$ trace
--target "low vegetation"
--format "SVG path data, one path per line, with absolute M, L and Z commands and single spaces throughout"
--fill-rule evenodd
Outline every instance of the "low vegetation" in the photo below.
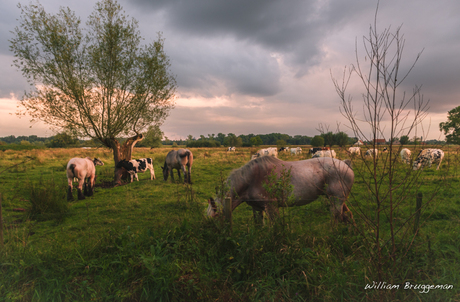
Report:
M 415 213 L 416 193 L 422 192 L 426 198 L 436 192 L 420 217 L 420 229 L 408 253 L 400 256 L 399 270 L 388 270 L 384 284 L 379 285 L 376 270 L 369 258 L 373 247 L 365 238 L 372 230 L 355 215 L 356 225 L 332 224 L 328 201 L 324 196 L 307 206 L 286 209 L 280 212 L 280 219 L 272 224 L 258 225 L 254 223 L 251 208 L 244 204 L 234 211 L 232 229 L 220 219 L 206 219 L 205 212 L 208 198 L 214 195 L 230 172 L 248 162 L 255 148 L 237 148 L 236 152 L 228 152 L 223 148 L 193 148 L 192 185 L 162 181 L 161 167 L 170 148 L 135 148 L 133 158 L 153 157 L 157 178 L 151 182 L 149 173 L 139 174 L 140 181 L 113 187 L 113 155 L 109 149 L 64 149 L 3 151 L 0 162 L 0 192 L 3 198 L 4 244 L 0 251 L 0 301 L 271 301 L 353 301 L 358 300 L 381 301 L 438 301 L 459 300 L 460 268 L 460 215 L 459 204 L 460 159 L 457 147 L 443 147 L 446 157 L 439 171 L 425 168 L 420 175 L 421 184 L 413 188 L 401 208 L 401 218 Z M 67 202 L 65 167 L 68 160 L 77 156 L 99 157 L 107 165 L 97 167 L 96 195 L 81 201 Z M 354 215 L 359 207 L 371 216 L 373 211 L 363 179 L 366 175 L 357 175 L 349 204 Z M 296 156 L 284 152 L 278 156 L 284 160 L 297 160 L 310 158 L 303 145 L 304 153 Z M 398 162 L 395 167 L 403 173 L 411 171 L 411 166 Z M 453 289 L 428 289 L 425 285 L 452 285 Z M 340 159 L 350 158 L 345 152 L 335 148 Z M 35 160 L 9 168 L 29 157 Z M 362 159 L 355 158 L 352 165 L 363 165 Z

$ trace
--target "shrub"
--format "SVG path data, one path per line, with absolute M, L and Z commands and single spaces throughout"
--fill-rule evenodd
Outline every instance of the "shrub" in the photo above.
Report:
M 55 184 L 54 178 L 50 178 L 47 182 L 41 178 L 38 182 L 29 184 L 30 194 L 30 200 L 31 207 L 28 211 L 28 214 L 31 219 L 40 220 L 45 220 L 54 219 L 59 222 L 62 222 L 68 212 L 69 208 L 68 204 L 65 199 L 66 189 L 64 185 Z
M 311 145 L 314 147 L 320 147 L 324 146 L 324 138 L 321 136 L 318 135 L 314 137 L 311 141 Z

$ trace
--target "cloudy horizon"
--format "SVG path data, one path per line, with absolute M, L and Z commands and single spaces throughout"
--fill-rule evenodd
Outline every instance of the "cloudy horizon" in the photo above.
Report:
M 339 111 L 340 100 L 335 91 L 331 76 L 340 79 L 345 67 L 355 63 L 356 44 L 360 60 L 365 60 L 361 37 L 368 35 L 369 27 L 373 22 L 377 1 L 358 0 L 344 1 L 337 0 L 247 1 L 229 1 L 201 0 L 185 1 L 169 0 L 120 0 L 126 14 L 138 20 L 141 34 L 148 43 L 155 40 L 159 31 L 165 39 L 164 48 L 171 61 L 171 70 L 177 80 L 176 107 L 160 128 L 169 139 L 184 139 L 190 134 L 194 136 L 222 133 L 249 134 L 285 133 L 291 135 L 316 135 L 319 124 L 326 125 L 333 132 L 340 124 L 340 130 L 354 136 L 348 129 L 346 120 Z M 447 112 L 460 104 L 456 98 L 459 93 L 460 87 L 456 82 L 459 77 L 460 23 L 460 3 L 454 0 L 428 1 L 412 1 L 380 0 L 377 27 L 380 31 L 389 26 L 393 32 L 400 26 L 405 39 L 402 68 L 407 70 L 421 51 L 420 58 L 401 88 L 410 94 L 415 86 L 421 86 L 424 99 L 430 101 L 428 115 L 416 132 L 430 139 L 443 139 L 438 124 L 447 120 Z M 14 115 L 18 101 L 30 87 L 20 73 L 12 66 L 13 56 L 9 49 L 10 32 L 17 26 L 20 11 L 14 2 L 2 1 L 0 40 L 0 65 L 2 69 L 0 87 L 0 136 L 19 135 L 50 136 L 54 134 L 45 123 L 36 123 L 31 128 L 27 118 L 18 118 Z M 96 1 L 82 0 L 40 0 L 47 12 L 57 12 L 60 6 L 67 6 L 84 20 L 93 10 Z M 356 110 L 363 107 L 360 98 L 363 88 L 354 80 L 347 91 L 352 94 Z

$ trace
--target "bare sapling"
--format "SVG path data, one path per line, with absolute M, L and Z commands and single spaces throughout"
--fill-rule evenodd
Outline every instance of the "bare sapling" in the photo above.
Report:
M 356 63 L 345 69 L 341 81 L 331 76 L 340 100 L 340 111 L 349 122 L 348 126 L 356 138 L 369 144 L 361 146 L 361 157 L 354 161 L 355 183 L 358 178 L 367 192 L 352 195 L 351 207 L 355 215 L 357 231 L 361 233 L 366 242 L 366 250 L 379 281 L 392 281 L 398 270 L 398 263 L 402 262 L 413 245 L 416 235 L 413 231 L 415 212 L 409 214 L 402 209 L 410 204 L 413 208 L 416 194 L 421 184 L 420 171 L 413 171 L 412 167 L 398 160 L 403 144 L 395 144 L 397 137 L 414 135 L 427 115 L 428 103 L 423 97 L 420 86 L 416 86 L 411 93 L 405 93 L 403 84 L 419 60 L 421 53 L 418 53 L 412 64 L 406 67 L 402 63 L 405 40 L 400 27 L 393 31 L 386 27 L 383 31 L 377 31 L 377 7 L 373 25 L 370 26 L 368 35 L 363 37 L 364 59 L 360 56 L 356 42 Z M 349 84 L 356 80 L 363 88 L 359 105 L 363 109 L 360 114 L 354 109 L 355 101 L 348 91 Z M 431 197 L 427 197 L 417 215 L 420 215 L 433 200 L 434 192 Z M 390 142 L 384 146 L 378 146 L 381 141 Z M 364 156 L 365 152 L 372 149 L 369 156 Z

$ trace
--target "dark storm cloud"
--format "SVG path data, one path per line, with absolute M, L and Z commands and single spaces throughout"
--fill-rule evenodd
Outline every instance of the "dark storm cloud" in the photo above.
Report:
M 268 96 L 276 94 L 280 90 L 279 83 L 280 70 L 275 58 L 271 57 L 269 54 L 251 46 L 245 46 L 243 50 L 239 49 L 238 45 L 225 40 L 209 43 L 200 43 L 194 44 L 191 40 L 186 51 L 179 47 L 169 47 L 169 54 L 172 59 L 172 67 L 173 71 L 177 76 L 178 85 L 182 91 L 192 91 L 204 97 L 210 97 L 234 94 L 234 93 L 253 96 Z
M 251 1 L 242 0 L 232 1 L 222 0 L 218 1 L 212 0 L 182 1 L 178 0 L 166 1 L 137 0 L 133 2 L 145 10 L 149 8 L 164 11 L 165 21 L 166 26 L 174 29 L 178 33 L 189 36 L 214 38 L 229 36 L 238 41 L 246 41 L 251 44 L 256 44 L 266 49 L 266 51 L 281 53 L 285 56 L 286 63 L 296 70 L 298 76 L 304 75 L 310 66 L 319 63 L 323 54 L 321 48 L 321 42 L 329 32 L 343 26 L 344 23 L 359 17 L 362 13 L 374 8 L 373 1 L 358 0 L 348 1 L 312 1 L 298 0 L 282 1 L 278 0 L 272 1 L 261 0 Z

